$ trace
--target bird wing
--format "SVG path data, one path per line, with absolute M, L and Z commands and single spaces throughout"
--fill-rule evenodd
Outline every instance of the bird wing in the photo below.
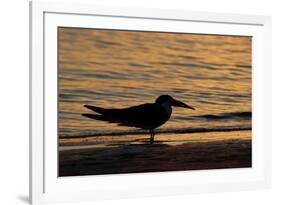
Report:
M 165 111 L 161 106 L 155 104 L 151 104 L 147 103 L 148 104 L 144 104 L 127 108 L 119 109 L 106 109 L 94 106 L 85 105 L 87 108 L 100 114 L 81 114 L 84 116 L 93 119 L 104 121 L 111 123 L 116 123 L 120 126 L 128 126 L 146 129 L 150 129 L 161 125 L 169 119 L 169 117 Z

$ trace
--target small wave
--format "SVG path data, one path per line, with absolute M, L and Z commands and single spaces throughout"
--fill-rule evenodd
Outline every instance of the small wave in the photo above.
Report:
M 204 118 L 210 120 L 215 120 L 228 119 L 239 118 L 243 118 L 247 119 L 252 117 L 252 112 L 231 112 L 229 113 L 225 113 L 214 115 L 209 114 L 205 115 L 195 116 L 192 117 L 200 118 Z
M 179 134 L 198 133 L 217 132 L 223 132 L 240 131 L 251 130 L 252 128 L 248 126 L 244 127 L 235 127 L 229 126 L 227 127 L 222 127 L 204 128 L 200 127 L 196 128 L 184 128 L 172 129 L 168 129 L 156 130 L 155 133 L 158 134 Z M 149 132 L 145 130 L 134 130 L 130 131 L 111 132 L 103 133 L 85 133 L 78 135 L 62 135 L 58 138 L 62 139 L 81 138 L 93 137 L 110 136 L 116 136 L 133 135 L 148 134 Z

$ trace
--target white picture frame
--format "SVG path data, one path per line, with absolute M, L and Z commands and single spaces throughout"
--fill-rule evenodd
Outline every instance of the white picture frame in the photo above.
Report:
M 100 6 L 88 4 L 35 1 L 30 3 L 30 135 L 30 203 L 39 204 L 54 202 L 69 202 L 106 199 L 113 199 L 133 197 L 155 196 L 244 190 L 266 188 L 271 187 L 271 18 L 264 16 L 194 12 L 179 10 L 170 10 L 143 8 L 131 8 Z M 182 32 L 202 33 L 236 35 L 245 34 L 254 36 L 253 51 L 253 167 L 248 169 L 240 169 L 170 172 L 158 173 L 107 175 L 101 176 L 68 177 L 64 179 L 57 178 L 57 138 L 56 131 L 57 112 L 56 108 L 57 64 L 56 57 L 57 41 L 55 33 L 58 26 L 66 26 L 100 28 L 144 30 Z

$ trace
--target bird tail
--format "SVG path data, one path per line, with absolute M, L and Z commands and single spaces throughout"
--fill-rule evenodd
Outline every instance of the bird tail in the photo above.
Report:
M 89 105 L 84 105 L 85 108 L 86 106 L 86 108 L 91 110 L 97 113 L 104 115 L 108 114 L 108 113 L 107 109 L 95 106 Z
M 110 123 L 119 123 L 119 120 L 114 118 L 112 118 L 108 116 L 95 114 L 83 113 L 81 115 L 88 118 L 97 120 L 102 121 L 104 121 Z
M 82 116 L 93 119 L 98 120 L 107 121 L 108 120 L 107 117 L 106 117 L 102 115 L 92 114 L 86 113 L 81 114 Z
M 95 106 L 89 105 L 85 105 L 83 106 L 97 113 L 99 114 L 95 114 L 83 113 L 82 116 L 93 119 L 97 120 L 106 121 L 110 123 L 118 123 L 120 120 L 120 116 L 118 114 L 118 109 L 107 109 Z

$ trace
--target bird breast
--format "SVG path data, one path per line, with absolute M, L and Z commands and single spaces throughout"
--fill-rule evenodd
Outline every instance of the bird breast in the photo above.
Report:
M 168 117 L 168 119 L 169 119 L 172 113 L 172 106 L 171 108 L 170 104 L 166 103 L 164 103 L 161 105 L 162 107 L 165 111 Z

